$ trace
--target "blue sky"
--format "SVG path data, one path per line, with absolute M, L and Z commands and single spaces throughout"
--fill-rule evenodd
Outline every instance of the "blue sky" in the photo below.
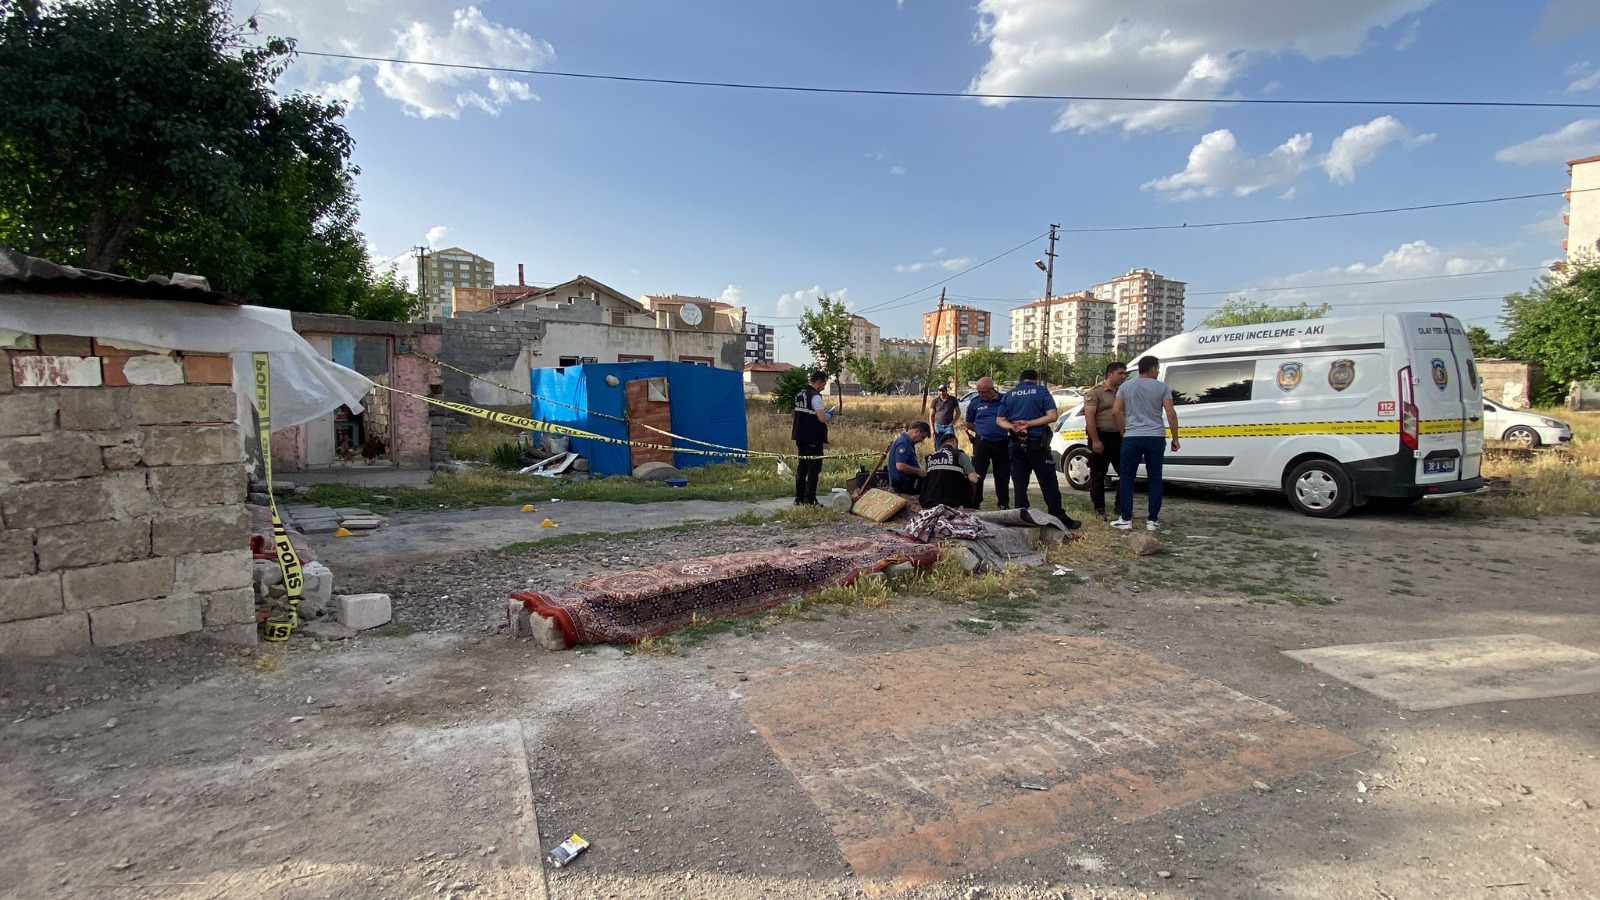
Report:
M 531 282 L 554 283 L 584 273 L 632 295 L 672 292 L 735 300 L 780 328 L 781 358 L 805 362 L 792 319 L 820 292 L 842 297 L 892 336 L 915 336 L 942 279 L 1063 225 L 1055 282 L 1059 294 L 1144 266 L 1188 283 L 1191 326 L 1233 289 L 1288 288 L 1252 298 L 1333 303 L 1341 311 L 1439 308 L 1495 330 L 1499 303 L 1491 298 L 1529 285 L 1537 267 L 1561 256 L 1560 197 L 1452 209 L 1279 225 L 1088 234 L 1071 229 L 1230 221 L 1416 205 L 1565 190 L 1565 160 L 1600 153 L 1600 109 L 1105 104 L 809 94 L 638 84 L 300 58 L 284 85 L 350 99 L 364 228 L 380 258 L 418 244 L 459 245 L 495 260 L 500 282 L 513 282 L 519 261 Z M 473 5 L 436 0 L 260 0 L 235 7 L 304 50 L 613 75 L 845 88 L 1164 97 L 1518 101 L 1600 104 L 1600 5 L 1586 0 L 1507 3 L 1488 0 L 1208 0 L 980 0 L 975 4 L 903 0 L 813 0 L 809 3 L 490 0 Z M 945 284 L 952 297 L 993 311 L 1002 337 L 1007 308 L 1043 294 L 1042 239 Z M 1315 289 L 1316 285 L 1399 278 L 1423 280 Z

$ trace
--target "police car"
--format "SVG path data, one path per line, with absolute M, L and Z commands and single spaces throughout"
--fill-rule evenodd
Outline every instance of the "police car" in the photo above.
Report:
M 1486 491 L 1480 468 L 1485 434 L 1480 380 L 1460 320 L 1443 313 L 1402 313 L 1385 315 L 1297 321 L 1192 331 L 1163 341 L 1146 352 L 1162 360 L 1161 379 L 1172 389 L 1178 413 L 1181 452 L 1165 454 L 1164 480 L 1282 491 L 1294 508 L 1311 517 L 1337 517 L 1375 497 L 1406 501 Z M 1072 487 L 1087 489 L 1087 436 L 1080 406 L 1061 418 L 1052 446 Z

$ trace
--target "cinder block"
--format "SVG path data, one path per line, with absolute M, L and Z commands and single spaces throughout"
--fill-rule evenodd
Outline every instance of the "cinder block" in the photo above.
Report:
M 62 574 L 64 603 L 67 610 L 82 610 L 166 596 L 174 594 L 175 560 L 157 558 L 67 570 Z
M 33 531 L 25 529 L 0 530 L 0 578 L 32 574 L 37 570 L 33 547 Z
M 202 384 L 177 384 L 169 386 L 140 386 L 132 388 L 132 416 L 138 425 L 162 425 L 196 423 L 233 423 L 237 416 L 237 399 L 231 387 Z
M 302 564 L 302 571 L 304 583 L 302 592 L 303 602 L 315 603 L 318 609 L 323 609 L 332 603 L 334 581 L 333 572 L 320 562 L 313 561 Z
M 210 626 L 205 629 L 204 636 L 208 639 L 231 644 L 246 646 L 254 646 L 258 641 L 258 626 L 253 622 L 249 624 L 239 624 L 215 626 Z
M 186 381 L 191 384 L 214 385 L 232 385 L 232 359 L 225 355 L 212 355 L 194 354 L 185 352 L 183 356 L 183 366 Z
M 79 433 L 56 433 L 51 435 L 10 438 L 0 438 L 0 485 L 24 482 L 76 479 L 99 474 L 103 469 L 99 444 L 90 436 Z
M 199 593 L 252 587 L 252 556 L 246 548 L 219 552 L 194 554 L 177 558 L 177 570 L 176 575 L 177 589 Z
M 223 591 L 218 591 L 203 595 L 203 620 L 206 627 L 222 625 L 256 623 L 256 601 L 254 593 L 250 588 Z
M 105 647 L 198 631 L 203 627 L 202 616 L 203 601 L 197 596 L 180 596 L 140 601 L 90 610 L 88 614 L 92 641 L 95 646 Z
M 37 529 L 35 545 L 40 571 L 46 571 L 141 559 L 149 556 L 151 526 L 149 520 L 91 522 Z
M 173 511 L 157 516 L 153 523 L 152 552 L 158 556 L 170 556 L 249 548 L 249 513 L 242 505 L 233 505 Z
M 144 430 L 144 461 L 146 466 L 184 466 L 238 463 L 243 462 L 243 445 L 240 431 L 236 425 L 218 425 L 151 426 Z
M 334 597 L 335 616 L 339 623 L 353 629 L 362 630 L 378 627 L 392 621 L 392 607 L 390 595 L 381 593 L 366 593 L 364 594 L 338 595 Z
M 62 592 L 62 578 L 58 573 L 42 574 L 0 580 L 0 622 L 9 622 L 63 613 Z
M 136 442 L 130 441 L 107 446 L 102 448 L 102 463 L 108 471 L 123 471 L 137 467 L 142 460 L 142 451 Z
M 237 463 L 208 466 L 175 466 L 149 470 L 150 489 L 160 504 L 171 509 L 187 508 L 240 503 L 245 496 L 247 485 L 245 468 Z
M 158 354 L 156 355 L 141 355 L 125 358 L 122 363 L 123 378 L 131 385 L 180 385 L 184 383 L 184 373 L 183 364 L 171 354 Z
M 101 360 L 97 357 L 28 355 L 12 357 L 12 373 L 16 387 L 99 387 L 102 383 Z
M 63 335 L 39 335 L 37 339 L 39 352 L 46 355 L 86 357 L 93 354 L 93 343 L 91 337 Z
M 7 437 L 27 435 L 40 435 L 55 430 L 55 408 L 56 398 L 53 392 L 25 391 L 0 395 L 0 437 Z
M 0 624 L 0 656 L 51 656 L 88 648 L 90 644 L 90 632 L 87 613 L 78 612 L 27 620 Z
M 10 356 L 6 350 L 0 349 L 0 395 L 11 394 L 14 390 L 14 383 L 10 361 Z M 3 337 L 3 330 L 0 330 L 0 337 Z
M 145 473 L 141 470 L 116 473 L 71 481 L 36 482 L 0 489 L 0 507 L 10 527 L 32 528 L 116 519 L 131 519 L 151 514 L 155 503 L 146 488 Z
M 80 431 L 110 431 L 120 429 L 127 424 L 131 410 L 129 393 L 127 388 L 103 387 L 97 390 L 74 390 L 60 391 L 57 398 L 60 427 L 65 430 Z

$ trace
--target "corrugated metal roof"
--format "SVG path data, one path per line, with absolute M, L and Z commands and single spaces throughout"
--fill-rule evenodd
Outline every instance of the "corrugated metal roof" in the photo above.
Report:
M 169 277 L 156 275 L 141 279 L 58 264 L 0 246 L 0 292 L 12 293 L 89 294 L 113 294 L 138 299 L 164 299 L 220 305 L 242 305 L 242 298 L 212 291 L 206 279 L 200 276 L 176 273 Z

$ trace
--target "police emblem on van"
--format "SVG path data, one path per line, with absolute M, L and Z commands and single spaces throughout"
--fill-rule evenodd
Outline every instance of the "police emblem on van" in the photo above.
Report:
M 1280 365 L 1276 377 L 1276 382 L 1279 388 L 1286 392 L 1292 391 L 1299 386 L 1303 377 L 1304 367 L 1301 362 L 1288 362 Z
M 1449 375 L 1445 362 L 1439 358 L 1433 358 L 1430 364 L 1432 379 L 1435 385 L 1442 391 L 1446 390 L 1449 382 Z
M 1335 360 L 1331 365 L 1328 376 L 1328 384 L 1336 391 L 1341 392 L 1347 389 L 1353 382 L 1355 375 L 1355 361 L 1348 359 Z

